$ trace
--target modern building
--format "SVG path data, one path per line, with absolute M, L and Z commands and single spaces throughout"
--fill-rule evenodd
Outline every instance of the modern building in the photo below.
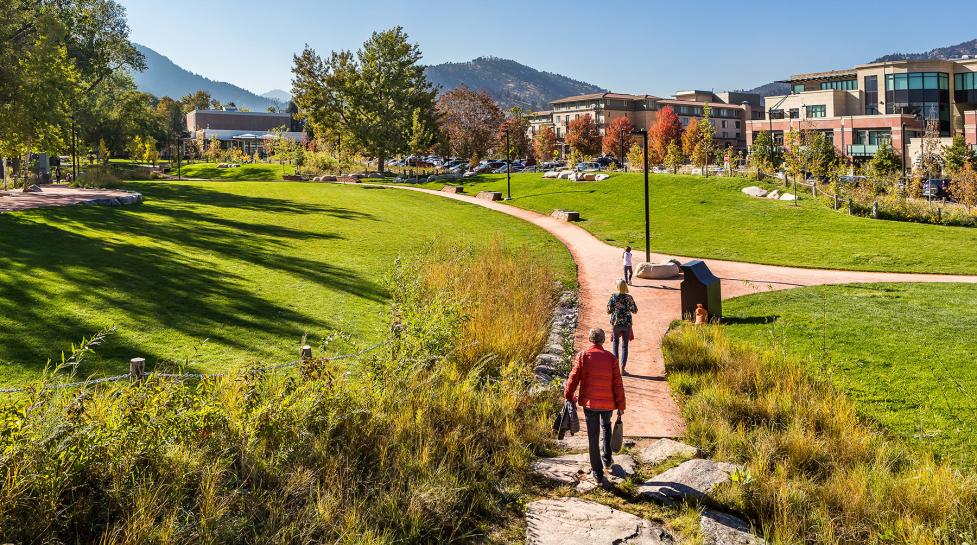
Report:
M 702 118 L 706 104 L 711 107 L 711 120 L 716 128 L 716 142 L 718 147 L 731 147 L 738 150 L 746 149 L 745 122 L 762 110 L 762 97 L 746 93 L 715 93 L 708 91 L 685 91 L 677 93 L 671 100 L 650 95 L 638 95 L 607 92 L 567 97 L 551 101 L 552 110 L 533 112 L 530 116 L 529 136 L 534 136 L 543 125 L 551 126 L 560 142 L 565 136 L 570 121 L 589 115 L 595 122 L 602 135 L 615 118 L 627 117 L 637 129 L 649 129 L 656 123 L 658 111 L 667 106 L 674 110 L 683 126 L 687 126 L 692 118 Z
M 907 155 L 911 139 L 921 137 L 929 126 L 935 128 L 943 138 L 963 133 L 970 144 L 977 144 L 977 120 L 973 112 L 977 106 L 977 59 L 963 58 L 950 60 L 921 60 L 882 62 L 859 65 L 849 69 L 793 75 L 788 81 L 791 89 L 790 95 L 766 97 L 766 119 L 755 119 L 747 122 L 747 140 L 750 145 L 758 132 L 769 131 L 776 143 L 783 143 L 783 134 L 791 129 L 821 131 L 830 138 L 841 153 L 856 160 L 872 157 L 882 143 L 891 145 L 897 154 Z
M 249 156 L 259 149 L 263 142 L 274 138 L 274 131 L 284 127 L 283 137 L 299 142 L 304 141 L 305 135 L 300 123 L 296 122 L 289 112 L 247 112 L 237 110 L 232 104 L 221 110 L 195 110 L 188 113 L 186 117 L 190 139 L 209 141 L 216 137 L 223 149 L 239 148 Z

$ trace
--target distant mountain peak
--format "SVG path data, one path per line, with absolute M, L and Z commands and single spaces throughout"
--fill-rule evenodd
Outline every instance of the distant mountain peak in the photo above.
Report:
M 288 92 L 281 89 L 274 89 L 259 95 L 262 97 L 282 103 L 285 103 L 292 99 L 292 95 Z
M 444 92 L 463 84 L 475 90 L 484 90 L 504 108 L 516 106 L 525 109 L 536 110 L 549 109 L 549 101 L 568 96 L 606 91 L 603 88 L 558 74 L 535 69 L 510 59 L 491 56 L 481 56 L 469 61 L 461 62 L 450 62 L 426 67 L 427 78 L 434 84 L 439 85 Z
M 159 96 L 169 96 L 176 99 L 199 90 L 205 90 L 214 98 L 224 103 L 233 102 L 240 108 L 249 108 L 256 111 L 262 111 L 271 106 L 279 106 L 277 101 L 266 98 L 228 82 L 216 81 L 194 73 L 179 66 L 167 57 L 144 45 L 133 44 L 145 56 L 146 68 L 143 72 L 133 72 L 132 77 L 140 90 Z
M 893 53 L 877 58 L 872 62 L 888 62 L 904 60 L 955 59 L 966 55 L 973 56 L 977 56 L 977 39 L 974 39 L 949 46 L 931 49 L 930 51 L 919 53 Z

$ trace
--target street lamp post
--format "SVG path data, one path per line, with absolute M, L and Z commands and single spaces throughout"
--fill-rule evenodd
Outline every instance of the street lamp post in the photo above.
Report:
M 506 144 L 506 163 L 507 185 L 507 196 L 506 200 L 511 200 L 511 167 L 510 146 L 510 142 L 509 127 L 507 126 L 505 130 Z
M 649 199 L 649 179 L 648 156 L 648 133 L 646 129 L 633 129 L 631 132 L 632 135 L 639 134 L 643 137 L 644 161 L 643 159 L 644 181 L 644 199 L 645 221 L 645 261 L 650 263 L 650 222 Z

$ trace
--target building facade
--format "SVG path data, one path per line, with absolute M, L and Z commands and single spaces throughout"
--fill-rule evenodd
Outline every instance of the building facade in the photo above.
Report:
M 729 147 L 739 150 L 746 149 L 746 121 L 753 118 L 757 111 L 762 112 L 762 100 L 760 96 L 744 93 L 714 93 L 707 91 L 686 91 L 677 93 L 671 100 L 650 95 L 635 95 L 608 92 L 567 97 L 551 101 L 552 109 L 532 113 L 529 117 L 529 135 L 532 139 L 542 126 L 552 127 L 559 142 L 563 142 L 570 122 L 589 115 L 595 122 L 602 136 L 615 118 L 626 117 L 635 128 L 649 130 L 654 126 L 659 111 L 666 106 L 673 108 L 684 128 L 694 118 L 702 118 L 706 104 L 711 108 L 711 120 L 716 129 L 716 143 L 718 147 Z
M 935 128 L 944 139 L 959 134 L 966 135 L 968 143 L 977 143 L 973 111 L 977 106 L 977 59 L 962 58 L 953 60 L 922 60 L 883 62 L 859 65 L 851 69 L 793 75 L 788 81 L 792 91 L 788 95 L 767 97 L 765 119 L 755 119 L 747 122 L 747 143 L 752 144 L 753 136 L 762 131 L 769 131 L 776 143 L 782 143 L 784 133 L 792 129 L 820 131 L 827 135 L 841 153 L 856 161 L 873 156 L 880 145 L 889 144 L 899 156 L 907 156 L 911 139 L 922 137 L 928 127 Z
M 305 135 L 300 124 L 296 123 L 288 112 L 244 112 L 230 106 L 220 110 L 193 110 L 186 115 L 187 126 L 191 140 L 203 140 L 207 142 L 215 138 L 219 141 L 222 149 L 240 148 L 245 154 L 250 155 L 259 150 L 263 143 L 274 138 L 274 131 L 285 128 L 284 137 L 297 142 L 304 142 Z

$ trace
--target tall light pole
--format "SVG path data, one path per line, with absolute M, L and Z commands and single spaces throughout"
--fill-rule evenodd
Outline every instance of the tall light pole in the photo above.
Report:
M 650 222 L 649 199 L 649 179 L 648 156 L 648 133 L 646 129 L 633 129 L 631 132 L 632 135 L 639 134 L 643 137 L 644 161 L 643 159 L 644 181 L 644 200 L 645 222 L 645 246 L 646 262 L 650 262 Z
M 507 196 L 506 200 L 511 200 L 511 168 L 510 147 L 510 143 L 509 126 L 506 126 L 505 130 L 506 144 L 506 163 L 507 185 Z

